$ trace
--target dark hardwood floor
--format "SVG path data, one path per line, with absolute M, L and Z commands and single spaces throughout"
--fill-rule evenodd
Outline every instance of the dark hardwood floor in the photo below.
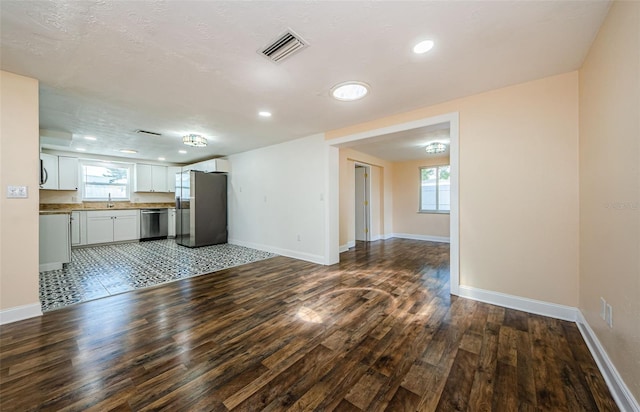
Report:
M 0 404 L 2 410 L 88 410 L 255 411 L 259 410 L 418 411 L 613 411 L 618 410 L 575 324 L 450 296 L 448 289 L 448 244 L 394 239 L 358 245 L 357 249 L 341 254 L 341 264 L 327 267 L 279 257 L 145 290 L 139 290 L 73 306 L 0 328 Z

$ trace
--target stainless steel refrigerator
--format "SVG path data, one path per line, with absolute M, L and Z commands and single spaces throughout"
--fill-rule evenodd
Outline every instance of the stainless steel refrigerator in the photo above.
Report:
M 188 171 L 176 174 L 176 242 L 187 247 L 197 247 L 225 243 L 227 242 L 227 175 L 219 173 L 208 173 L 197 171 Z

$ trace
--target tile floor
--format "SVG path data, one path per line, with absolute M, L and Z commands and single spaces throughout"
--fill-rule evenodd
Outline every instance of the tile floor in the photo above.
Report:
M 42 310 L 46 312 L 74 304 L 124 292 L 209 273 L 235 266 L 270 258 L 277 255 L 266 252 L 234 245 L 226 244 L 202 247 L 193 249 L 177 245 L 173 239 L 72 249 L 72 261 L 61 270 L 40 272 L 40 298 Z

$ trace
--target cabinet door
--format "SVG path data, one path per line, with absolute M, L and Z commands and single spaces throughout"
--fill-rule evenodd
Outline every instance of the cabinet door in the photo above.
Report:
M 54 214 L 52 215 L 41 215 L 39 221 L 39 256 L 40 270 L 52 270 L 61 268 L 63 263 L 70 263 L 69 214 Z
M 78 190 L 78 159 L 69 157 L 61 156 L 58 159 L 58 172 L 59 190 Z
M 152 166 L 144 164 L 135 164 L 135 192 L 150 192 L 153 190 L 152 183 L 153 185 L 152 176 Z
M 81 237 L 80 235 L 81 229 L 80 212 L 71 212 L 71 245 L 73 246 L 81 244 Z
M 168 167 L 167 168 L 167 181 L 168 191 L 171 192 L 175 192 L 176 186 L 176 174 L 181 172 L 181 167 L 174 166 L 170 166 Z
M 112 216 L 87 216 L 87 244 L 112 242 L 114 239 L 114 220 Z
M 43 189 L 58 190 L 58 157 L 56 156 L 44 153 L 40 153 L 41 167 L 41 175 L 40 179 L 41 181 L 40 188 Z
M 152 190 L 155 192 L 168 192 L 167 177 L 167 166 L 155 166 L 155 164 L 152 168 Z
M 133 240 L 138 239 L 138 219 L 134 216 L 128 215 L 130 216 L 115 216 L 113 220 L 113 240 L 116 241 Z

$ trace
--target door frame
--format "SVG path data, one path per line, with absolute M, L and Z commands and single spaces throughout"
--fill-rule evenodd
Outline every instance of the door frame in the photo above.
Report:
M 451 185 L 450 235 L 450 294 L 459 295 L 460 277 L 460 250 L 459 243 L 460 239 L 459 228 L 459 112 L 451 112 L 441 115 L 433 116 L 398 124 L 382 127 L 337 138 L 327 141 L 328 145 L 335 149 L 347 143 L 368 139 L 387 134 L 448 122 L 450 126 L 450 151 Z M 331 214 L 336 214 L 332 222 L 336 224 L 339 219 L 337 215 L 339 208 L 337 195 L 331 208 Z M 339 250 L 339 241 L 332 238 L 331 247 L 335 256 Z M 331 185 L 338 185 L 338 179 L 333 178 Z M 338 193 L 338 186 L 331 188 L 331 192 Z
M 365 202 L 365 217 L 364 215 L 365 223 L 365 241 L 367 242 L 371 241 L 371 175 L 371 166 L 367 164 L 355 161 L 354 164 L 354 169 L 361 167 L 365 169 L 364 197 Z M 355 172 L 354 174 L 354 188 L 355 186 Z M 357 198 L 356 201 L 357 204 Z

